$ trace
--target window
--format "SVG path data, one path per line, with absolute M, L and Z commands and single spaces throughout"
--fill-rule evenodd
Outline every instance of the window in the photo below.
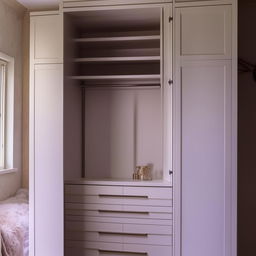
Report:
M 15 144 L 14 137 L 14 58 L 0 52 L 0 174 L 4 174 L 17 171 L 14 167 L 14 142 Z
M 5 153 L 6 149 L 5 142 L 5 127 L 6 109 L 6 94 L 7 74 L 7 62 L 4 61 L 0 59 L 0 169 L 5 169 Z

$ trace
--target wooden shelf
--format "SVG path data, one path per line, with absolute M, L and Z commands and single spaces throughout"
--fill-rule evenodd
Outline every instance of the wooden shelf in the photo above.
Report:
M 151 35 L 149 36 L 131 36 L 113 37 L 104 37 L 86 38 L 76 38 L 72 40 L 75 42 L 87 43 L 96 42 L 110 42 L 127 41 L 151 41 L 160 40 L 160 35 Z
M 76 58 L 75 57 L 74 62 L 88 63 L 103 62 L 155 62 L 160 61 L 160 56 L 139 56 L 137 57 L 104 57 L 86 58 Z

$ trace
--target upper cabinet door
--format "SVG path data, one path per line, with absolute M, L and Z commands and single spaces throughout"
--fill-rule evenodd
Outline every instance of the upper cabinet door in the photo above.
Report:
M 199 59 L 231 59 L 231 52 L 232 44 L 231 46 L 232 34 L 232 7 L 228 5 L 226 6 L 208 6 L 181 8 L 177 8 L 176 13 L 176 29 L 177 51 L 178 56 L 180 56 L 184 59 L 198 58 Z
M 63 28 L 62 15 L 57 13 L 52 15 L 32 16 L 31 19 L 31 41 L 30 39 L 31 47 L 31 58 L 32 62 L 37 63 L 63 63 L 63 31 L 62 26 Z

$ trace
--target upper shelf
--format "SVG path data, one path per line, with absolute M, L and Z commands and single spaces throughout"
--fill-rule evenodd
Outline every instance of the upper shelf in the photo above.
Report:
M 160 35 L 146 35 L 144 36 L 130 36 L 112 37 L 104 37 L 86 38 L 76 38 L 72 40 L 75 42 L 87 43 L 98 42 L 112 42 L 129 41 L 153 41 L 160 40 Z

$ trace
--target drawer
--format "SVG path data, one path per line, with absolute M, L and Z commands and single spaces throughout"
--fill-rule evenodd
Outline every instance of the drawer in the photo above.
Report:
M 172 235 L 172 225 L 158 225 L 136 224 L 129 224 L 113 223 L 109 223 L 87 222 L 83 222 L 65 221 L 65 230 L 68 231 L 77 231 L 98 232 L 123 233 L 136 234 L 147 234 L 147 235 L 151 234 L 168 235 Z
M 65 217 L 65 221 L 71 221 L 90 222 L 96 222 L 111 223 L 136 224 L 140 224 L 159 225 L 170 225 L 172 224 L 172 220 L 160 219 L 152 219 L 148 218 L 144 219 L 131 218 L 115 217 L 104 217 L 84 216 L 78 216 L 66 215 Z
M 158 206 L 128 205 L 120 205 L 100 204 L 91 204 L 71 203 L 65 203 L 65 211 L 66 209 L 77 210 L 91 210 L 98 211 L 103 213 L 110 212 L 117 212 L 115 211 L 121 212 L 123 211 L 136 214 L 149 214 L 150 212 L 155 213 L 172 213 L 172 207 L 170 206 L 168 207 Z
M 78 231 L 97 232 L 109 232 L 122 233 L 123 229 L 123 224 L 115 223 L 106 223 L 88 222 L 79 222 L 69 221 L 65 221 L 65 231 Z
M 122 245 L 123 244 L 105 243 L 95 243 L 73 242 L 69 242 L 65 250 L 65 255 L 72 256 L 129 256 L 172 256 L 172 246 L 154 246 L 146 245 L 130 244 L 126 244 Z M 119 250 L 120 245 L 123 247 Z M 85 248 L 90 246 L 91 248 Z M 93 249 L 92 247 L 97 247 Z
M 172 199 L 172 188 L 170 187 L 130 187 L 126 187 L 126 185 L 123 189 L 123 195 L 126 196 L 137 196 L 146 197 L 150 199 Z
M 148 234 L 166 235 L 172 235 L 172 225 L 149 225 L 131 224 L 123 224 L 123 231 L 124 233 L 141 234 L 145 234 L 150 235 Z
M 84 241 L 103 242 L 110 242 L 123 243 L 123 237 L 119 234 L 121 233 L 105 232 L 90 232 L 72 231 L 69 231 L 65 232 L 65 240 L 78 241 Z
M 162 245 L 171 246 L 172 244 L 172 236 L 170 235 L 153 235 L 149 234 L 149 235 L 144 234 L 140 235 L 136 234 L 106 232 L 80 232 L 68 231 L 70 232 L 65 232 L 65 240 L 78 241 L 84 241 L 105 242 L 110 242 L 121 243 L 134 244 L 155 245 Z
M 108 195 L 123 195 L 123 187 L 119 186 L 105 186 L 87 185 L 65 185 L 65 195 L 103 195 L 101 196 Z
M 65 256 L 147 256 L 147 254 L 145 253 L 136 253 L 126 252 L 110 251 L 98 250 L 92 249 L 74 248 L 65 248 Z M 151 256 L 155 256 L 155 255 L 149 255 Z M 157 255 L 156 256 L 160 256 L 161 255 Z M 167 255 L 170 256 L 172 255 Z
M 123 242 L 127 244 L 134 244 L 153 245 L 158 245 L 171 246 L 173 243 L 172 239 L 172 235 L 155 235 L 151 234 L 145 235 L 137 235 L 131 234 L 133 235 L 126 235 L 124 236 L 124 240 Z
M 106 211 L 90 210 L 89 210 L 69 209 L 65 209 L 65 215 L 66 217 L 71 216 L 84 216 L 103 217 L 110 217 L 119 218 L 117 217 L 126 218 L 146 219 L 159 219 L 172 220 L 173 218 L 172 213 L 168 213 L 142 212 L 136 212 L 116 211 L 110 211 L 104 210 Z
M 170 199 L 153 199 L 149 198 L 146 196 L 138 196 L 140 195 L 134 196 L 125 196 L 105 195 L 90 196 L 86 195 L 71 195 L 67 194 L 66 196 L 65 194 L 65 202 L 68 203 L 76 203 L 97 204 L 111 204 L 132 205 L 139 205 L 160 206 L 172 206 L 172 200 Z
M 121 243 L 109 243 L 99 242 L 81 241 L 67 241 L 69 240 L 65 241 L 66 247 L 72 247 L 88 249 L 95 249 L 101 251 L 123 251 L 123 244 Z
M 128 205 L 124 205 L 123 207 L 123 211 L 134 212 L 142 212 L 147 214 L 150 213 L 172 213 L 172 207 L 153 206 L 144 206 Z
M 87 185 L 65 185 L 65 195 L 81 195 L 102 196 L 100 197 L 109 196 L 115 196 L 134 197 L 138 197 L 152 199 L 172 199 L 172 188 L 170 187 L 143 187 L 115 186 L 107 186 Z
M 153 246 L 149 245 L 131 244 L 124 244 L 123 247 L 123 251 L 126 252 L 135 252 L 139 255 L 136 256 L 142 255 L 151 256 L 172 256 L 172 246 Z
M 119 211 L 117 212 L 123 211 L 123 206 L 121 205 L 115 205 L 97 204 L 89 204 L 71 203 L 65 203 L 65 210 L 69 209 L 74 210 L 83 210 L 100 211 Z

